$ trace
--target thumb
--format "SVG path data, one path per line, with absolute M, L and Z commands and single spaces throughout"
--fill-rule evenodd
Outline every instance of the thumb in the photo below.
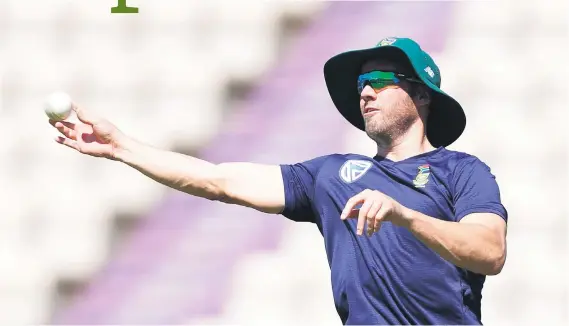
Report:
M 75 112 L 79 120 L 84 123 L 91 125 L 93 125 L 97 124 L 100 120 L 101 119 L 91 112 L 86 111 L 85 109 L 81 108 L 74 103 L 73 102 L 72 108 Z

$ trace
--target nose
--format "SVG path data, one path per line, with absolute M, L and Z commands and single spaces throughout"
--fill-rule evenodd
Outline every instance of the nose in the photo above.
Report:
M 377 94 L 373 88 L 369 85 L 366 85 L 363 89 L 360 95 L 361 99 L 365 100 L 366 101 L 373 101 L 377 98 Z

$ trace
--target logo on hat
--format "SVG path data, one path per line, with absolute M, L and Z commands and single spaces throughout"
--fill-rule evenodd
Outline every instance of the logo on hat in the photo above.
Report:
M 339 172 L 339 174 L 342 180 L 347 183 L 351 183 L 361 178 L 369 170 L 372 165 L 372 163 L 368 161 L 360 160 L 349 160 L 343 164 Z
M 414 184 L 416 188 L 423 188 L 428 183 L 429 179 L 428 180 L 430 173 L 430 166 L 427 164 L 418 167 L 419 172 L 413 181 L 413 185 Z
M 379 46 L 385 46 L 393 44 L 396 40 L 397 39 L 393 38 L 389 37 L 384 39 L 379 42 Z
M 432 78 L 433 78 L 435 74 L 430 66 L 428 66 L 423 70 Z

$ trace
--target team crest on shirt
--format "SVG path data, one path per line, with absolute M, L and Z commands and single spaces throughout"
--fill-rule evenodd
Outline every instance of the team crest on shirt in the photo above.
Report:
M 368 161 L 362 160 L 347 160 L 342 166 L 339 172 L 340 177 L 343 181 L 347 183 L 351 183 L 359 179 L 364 175 L 365 175 L 372 165 L 372 163 Z
M 427 184 L 429 180 L 430 170 L 430 166 L 427 164 L 418 167 L 419 172 L 413 181 L 413 185 L 414 184 L 416 188 L 423 188 Z

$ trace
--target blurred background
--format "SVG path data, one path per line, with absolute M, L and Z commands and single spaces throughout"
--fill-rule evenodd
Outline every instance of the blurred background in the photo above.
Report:
M 488 278 L 483 293 L 483 322 L 488 325 L 567 324 L 567 144 L 566 140 L 568 52 L 567 1 L 377 2 L 127 0 L 128 5 L 141 8 L 139 14 L 110 14 L 117 0 L 0 0 L 0 324 L 145 324 L 340 325 L 332 300 L 329 271 L 322 239 L 316 227 L 237 207 L 198 199 L 166 189 L 125 166 L 113 162 L 82 156 L 53 142 L 54 133 L 42 111 L 43 100 L 53 91 L 66 90 L 78 103 L 107 117 L 129 135 L 156 146 L 196 156 L 213 162 L 248 161 L 263 163 L 292 163 L 335 152 L 352 152 L 373 155 L 374 147 L 364 134 L 351 127 L 335 110 L 326 89 L 322 71 L 326 59 L 346 50 L 372 46 L 386 36 L 414 37 L 433 56 L 442 70 L 442 88 L 463 104 L 469 121 L 463 137 L 449 148 L 472 153 L 490 165 L 500 184 L 504 203 L 510 212 L 508 260 L 502 274 Z

